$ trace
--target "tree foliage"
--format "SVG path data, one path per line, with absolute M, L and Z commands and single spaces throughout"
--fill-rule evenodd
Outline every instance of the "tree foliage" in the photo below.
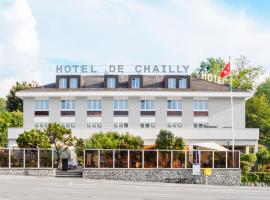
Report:
M 231 64 L 237 68 L 233 69 L 232 70 L 232 80 L 233 88 L 240 89 L 244 91 L 252 91 L 255 89 L 256 85 L 256 81 L 258 78 L 261 73 L 262 75 L 262 67 L 258 66 L 251 66 L 249 60 L 244 56 L 239 56 L 239 57 L 235 59 L 235 62 Z M 219 58 L 210 57 L 206 61 L 202 61 L 200 65 L 195 71 L 196 72 L 192 75 L 199 78 L 203 73 L 207 73 L 219 76 L 220 71 L 224 68 L 225 64 L 225 62 L 223 59 Z M 229 78 L 224 79 L 228 85 L 229 83 Z
M 264 164 L 270 164 L 270 152 L 267 147 L 266 147 L 262 145 L 260 145 L 259 148 L 259 150 L 256 155 L 257 157 L 258 164 L 266 165 Z
M 6 100 L 4 98 L 0 98 L 0 112 L 6 111 Z
M 81 166 L 83 163 L 83 152 L 85 148 L 85 145 L 83 139 L 79 138 L 75 138 L 75 145 L 76 151 L 78 162 Z
M 19 136 L 16 141 L 18 146 L 21 148 L 42 148 L 47 149 L 51 147 L 51 145 L 49 141 L 49 139 L 45 132 L 37 129 L 32 129 L 29 131 L 25 131 L 21 134 Z
M 72 146 L 73 144 L 74 139 L 72 136 L 72 134 L 71 129 L 67 129 L 56 123 L 51 123 L 53 124 L 49 124 L 48 128 L 47 128 L 44 130 L 48 138 L 50 143 L 55 149 L 57 157 L 57 165 L 59 165 L 59 164 L 61 153 L 67 150 L 68 150 L 69 146 Z
M 254 66 L 250 65 L 250 61 L 244 56 L 240 56 L 240 57 L 235 59 L 235 63 L 236 69 L 234 69 L 232 75 L 232 79 L 233 87 L 236 88 L 246 91 L 252 91 L 255 89 L 258 77 L 262 74 L 262 67 L 258 66 Z
M 14 111 L 12 112 L 0 112 L 0 147 L 6 147 L 6 146 L 8 142 L 8 128 L 13 127 L 22 127 L 23 125 L 23 117 L 22 112 L 18 111 Z
M 260 130 L 260 137 L 259 142 L 262 144 L 269 145 L 270 143 L 270 108 L 267 99 L 265 95 L 260 95 L 262 96 L 254 96 L 246 102 L 246 127 L 249 128 L 259 128 Z
M 173 133 L 171 131 L 167 130 L 160 130 L 159 134 L 157 136 L 157 140 L 156 138 L 155 144 L 157 145 L 157 149 L 164 149 L 171 150 L 175 149 L 179 150 L 183 149 L 185 145 L 183 139 L 180 137 L 175 137 Z
M 215 75 L 219 75 L 219 73 L 223 68 L 225 65 L 225 63 L 223 59 L 219 58 L 209 57 L 211 58 L 207 58 L 207 61 L 203 61 L 201 62 L 199 67 L 195 71 L 199 78 L 203 73 L 209 73 Z
M 255 94 L 255 96 L 258 96 L 265 95 L 270 106 L 270 77 L 269 77 L 257 87 Z
M 32 87 L 36 87 L 37 85 L 37 83 L 33 82 L 34 83 L 20 82 L 16 82 L 16 84 L 12 86 L 12 87 L 9 92 L 9 94 L 5 97 L 7 98 L 6 103 L 6 107 L 8 111 L 11 111 L 9 112 L 20 110 L 18 111 L 23 111 L 23 103 L 22 99 L 21 99 L 15 95 L 18 91 L 27 89 Z
M 90 138 L 85 141 L 85 144 L 86 148 L 93 149 L 142 149 L 144 144 L 142 139 L 138 136 L 134 136 L 127 133 L 123 134 L 120 134 L 116 132 L 105 132 L 107 133 L 99 132 L 101 133 L 96 133 L 91 136 Z

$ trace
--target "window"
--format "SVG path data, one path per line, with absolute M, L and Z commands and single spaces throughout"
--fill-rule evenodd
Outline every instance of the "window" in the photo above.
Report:
M 49 105 L 48 100 L 35 100 L 35 110 L 38 111 L 48 111 L 49 109 Z
M 87 123 L 87 128 L 101 128 L 102 126 L 101 122 L 91 122 Z
M 140 124 L 141 128 L 155 128 L 155 123 L 142 123 Z
M 168 88 L 176 88 L 176 78 L 168 78 Z
M 114 110 L 128 110 L 128 100 L 114 100 Z
M 141 100 L 141 110 L 154 110 L 154 100 Z
M 206 128 L 207 126 L 207 124 L 203 123 L 194 123 L 194 128 Z
M 61 123 L 61 126 L 65 128 L 75 128 L 75 123 Z
M 87 105 L 87 110 L 92 111 L 101 111 L 101 100 L 88 100 Z
M 78 78 L 70 78 L 70 88 L 78 88 Z
M 183 79 L 179 79 L 179 88 L 187 88 L 187 79 L 185 78 L 181 78 Z
M 67 88 L 67 78 L 59 78 L 59 88 Z
M 140 78 L 132 78 L 131 81 L 131 88 L 140 88 Z
M 116 122 L 118 123 L 114 123 L 114 128 L 128 128 L 128 123 L 122 122 Z
M 36 122 L 38 123 L 35 123 L 35 128 L 47 128 L 49 123 L 40 122 Z
M 182 101 L 180 100 L 168 100 L 167 103 L 167 109 L 170 110 L 182 110 Z
M 116 86 L 116 82 L 115 78 L 107 78 L 107 88 L 115 88 Z
M 195 100 L 194 103 L 194 110 L 197 111 L 208 111 L 208 101 L 206 100 Z
M 182 123 L 176 122 L 169 122 L 167 125 L 168 128 L 182 128 Z
M 61 110 L 75 110 L 75 101 L 73 100 L 61 100 Z

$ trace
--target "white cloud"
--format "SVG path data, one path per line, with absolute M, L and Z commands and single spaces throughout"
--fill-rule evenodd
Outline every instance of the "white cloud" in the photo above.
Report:
M 253 18 L 244 10 L 231 10 L 216 1 L 198 0 L 143 1 L 121 0 L 79 0 L 75 2 L 71 0 L 48 0 L 44 1 L 36 0 L 29 0 L 32 11 L 25 0 L 17 1 L 8 8 L 0 9 L 0 15 L 7 27 L 5 34 L 6 39 L 0 39 L 0 67 L 4 66 L 1 61 L 1 57 L 6 57 L 5 67 L 10 65 L 9 76 L 15 80 L 24 77 L 22 69 L 17 72 L 17 66 L 23 66 L 27 74 L 37 74 L 33 77 L 25 77 L 37 80 L 40 72 L 42 75 L 41 82 L 48 82 L 54 79 L 54 65 L 51 61 L 56 60 L 85 62 L 89 64 L 109 64 L 113 63 L 126 64 L 188 64 L 194 67 L 198 66 L 200 62 L 210 56 L 221 57 L 225 59 L 231 56 L 232 58 L 244 55 L 249 58 L 252 64 L 263 65 L 269 72 L 270 60 L 268 55 L 270 51 L 270 29 L 269 22 L 263 22 Z M 0 30 L 3 23 L 0 18 Z M 2 10 L 9 13 L 3 15 Z M 25 65 L 18 65 L 21 61 Z
M 14 84 L 17 80 L 24 81 L 39 80 L 39 69 L 38 65 L 39 61 L 39 42 L 37 36 L 36 25 L 36 21 L 32 15 L 31 10 L 27 1 L 25 0 L 18 0 L 14 1 L 10 1 L 0 2 L 0 30 L 2 30 L 0 34 L 0 83 L 1 85 L 0 96 L 6 95 L 12 84 Z

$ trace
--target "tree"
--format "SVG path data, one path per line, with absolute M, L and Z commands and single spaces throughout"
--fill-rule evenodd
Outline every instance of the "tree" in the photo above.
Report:
M 20 110 L 18 111 L 23 111 L 23 103 L 22 99 L 21 99 L 15 95 L 18 91 L 27 89 L 33 87 L 37 87 L 38 84 L 34 82 L 30 83 L 24 82 L 16 82 L 16 84 L 12 86 L 12 87 L 9 92 L 9 94 L 5 97 L 7 98 L 6 103 L 6 107 L 8 111 L 11 111 L 9 112 Z
M 255 94 L 255 96 L 258 96 L 265 95 L 268 101 L 268 104 L 270 104 L 270 77 L 269 77 L 257 87 Z
M 255 96 L 250 99 L 246 102 L 246 127 L 249 128 L 259 128 L 260 130 L 260 136 L 259 143 L 262 144 L 269 145 L 270 143 L 270 108 L 267 100 L 265 95 L 261 95 L 263 96 Z
M 173 133 L 171 131 L 167 130 L 160 130 L 159 135 L 158 133 L 157 138 L 155 142 L 157 149 L 166 149 L 171 150 L 175 149 L 176 150 L 180 150 L 184 148 L 185 144 L 182 138 L 180 137 L 175 137 Z
M 0 112 L 6 111 L 6 100 L 4 98 L 0 98 Z
M 15 112 L 0 112 L 0 147 L 6 147 L 6 146 L 8 142 L 8 128 L 11 127 L 22 127 L 23 125 L 23 117 L 22 112 L 18 111 L 13 111 Z
M 19 136 L 16 141 L 18 146 L 21 148 L 42 148 L 47 149 L 51 147 L 48 136 L 43 131 L 36 129 L 32 129 L 29 131 L 25 131 L 21 134 Z
M 175 137 L 175 141 L 173 146 L 175 150 L 180 150 L 184 149 L 185 144 L 183 139 L 180 137 Z
M 134 136 L 127 133 L 123 134 L 120 134 L 116 132 L 105 132 L 107 133 L 99 132 L 101 133 L 96 133 L 92 135 L 89 139 L 85 141 L 85 144 L 86 148 L 93 149 L 139 149 L 143 148 L 143 140 L 138 136 Z
M 235 63 L 236 69 L 233 70 L 233 75 L 232 79 L 233 87 L 236 88 L 246 91 L 251 91 L 255 89 L 256 83 L 257 78 L 262 74 L 262 67 L 258 66 L 252 66 L 250 65 L 250 61 L 244 56 L 240 56 L 240 57 L 235 59 Z
M 244 56 L 239 56 L 241 57 L 235 59 L 235 63 L 233 63 L 236 68 L 237 69 L 233 69 L 232 74 L 232 80 L 233 88 L 240 89 L 244 91 L 253 91 L 256 85 L 256 81 L 258 78 L 262 73 L 263 72 L 262 67 L 258 66 L 251 66 L 249 60 Z M 223 59 L 219 58 L 209 57 L 206 62 L 202 61 L 200 65 L 195 71 L 196 72 L 192 74 L 194 78 L 195 77 L 199 78 L 200 77 L 202 73 L 209 73 L 214 75 L 219 76 L 220 71 L 224 68 L 225 64 L 225 62 Z M 228 85 L 229 83 L 229 78 L 226 78 L 225 81 Z
M 77 157 L 79 164 L 82 165 L 83 163 L 83 152 L 85 148 L 85 145 L 83 139 L 79 138 L 81 139 L 75 138 L 75 145 Z
M 59 166 L 60 161 L 60 157 L 62 153 L 63 152 L 67 150 L 68 150 L 69 146 L 72 146 L 74 138 L 73 140 L 71 129 L 67 129 L 56 123 L 51 123 L 53 124 L 49 124 L 48 128 L 47 128 L 44 130 L 49 139 L 50 143 L 51 144 L 52 144 L 55 149 L 57 158 L 57 166 Z
M 218 76 L 220 71 L 222 70 L 225 65 L 225 63 L 223 59 L 219 58 L 209 57 L 211 58 L 207 58 L 207 61 L 203 61 L 201 62 L 199 67 L 195 71 L 199 78 L 203 73 L 209 73 Z

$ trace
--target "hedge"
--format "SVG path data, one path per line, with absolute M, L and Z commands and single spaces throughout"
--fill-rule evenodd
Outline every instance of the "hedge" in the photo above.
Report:
M 270 184 L 270 172 L 252 172 L 250 173 L 242 176 L 241 179 L 242 182 L 253 182 L 251 183 L 258 182 L 263 182 L 269 184 Z

